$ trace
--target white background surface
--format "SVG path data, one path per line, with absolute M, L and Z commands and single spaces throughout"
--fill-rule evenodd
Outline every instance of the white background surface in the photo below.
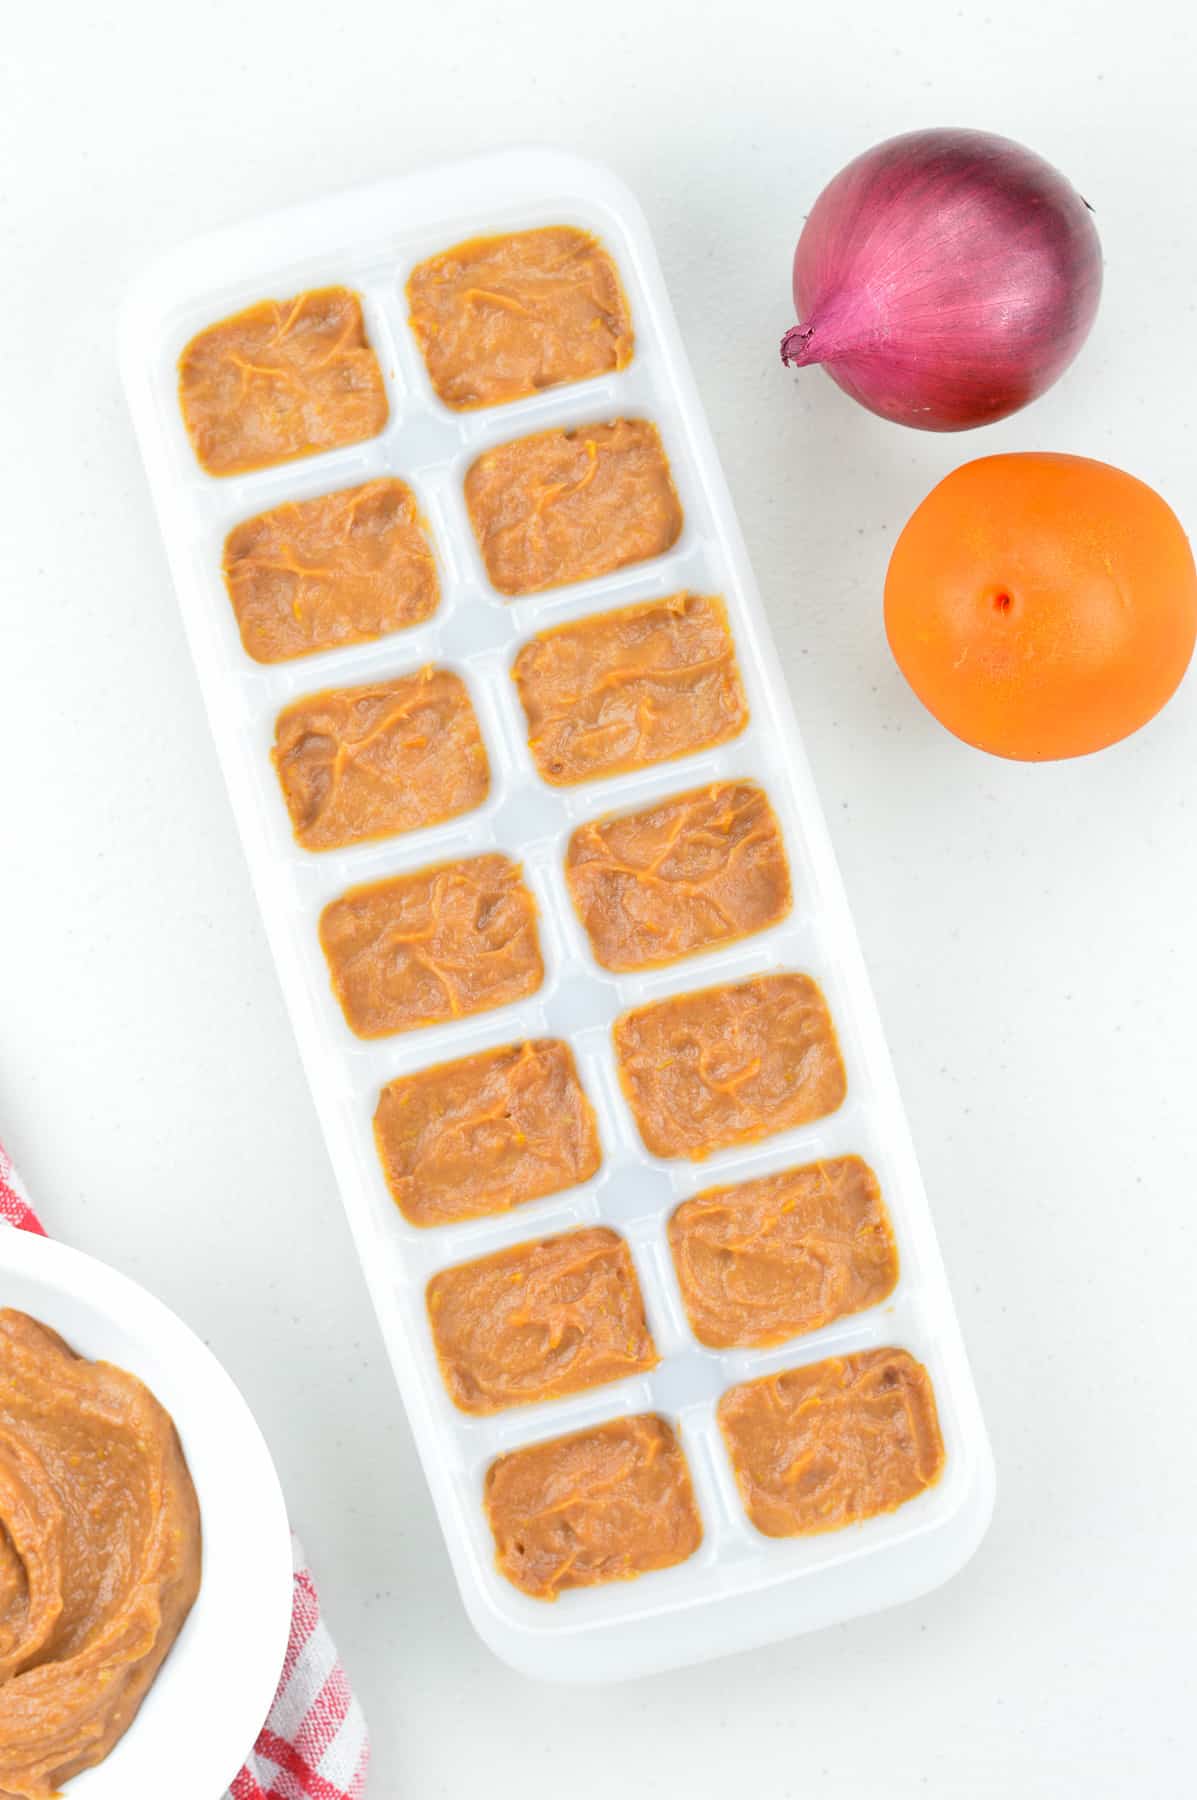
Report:
M 1195 1434 L 1192 1425 L 1197 948 L 1197 677 L 1157 722 L 1125 746 L 1070 766 L 1007 766 L 958 745 L 923 715 L 890 663 L 881 627 L 880 586 L 895 533 L 934 480 L 973 454 L 1038 447 L 1093 453 L 1156 484 L 1197 530 L 1197 436 L 1192 419 L 1197 247 L 1190 192 L 1197 142 L 1197 34 L 1188 7 L 1009 0 L 1001 6 L 794 6 L 507 0 L 505 5 L 137 4 L 24 8 L 8 27 L 0 96 L 0 378 L 3 393 L 0 656 L 0 1129 L 53 1230 L 146 1282 L 206 1337 L 243 1388 L 267 1433 L 376 1742 L 371 1800 L 748 1793 L 786 1797 L 1181 1797 L 1192 1785 Z M 116 379 L 114 312 L 137 267 L 195 232 L 309 195 L 454 154 L 527 139 L 557 141 L 609 161 L 637 190 L 648 214 L 779 642 L 894 1052 L 998 1459 L 999 1501 L 990 1537 L 964 1575 L 925 1602 L 765 1652 L 607 1692 L 536 1689 L 492 1661 L 464 1620 L 354 1259 L 234 835 Z M 821 374 L 783 374 L 775 343 L 789 321 L 788 264 L 804 210 L 845 159 L 892 131 L 930 123 L 974 124 L 1022 138 L 1061 166 L 1094 204 L 1109 263 L 1103 307 L 1089 347 L 1058 388 L 1021 418 L 964 438 L 903 433 L 854 408 Z

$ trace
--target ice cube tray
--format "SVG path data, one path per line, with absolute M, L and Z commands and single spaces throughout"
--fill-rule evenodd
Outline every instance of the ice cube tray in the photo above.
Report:
M 834 860 L 751 569 L 641 211 L 611 172 L 567 153 L 513 150 L 387 181 L 236 226 L 177 251 L 146 273 L 127 302 L 120 327 L 123 375 L 223 768 L 336 1175 L 467 1609 L 484 1640 L 514 1667 L 547 1680 L 630 1677 L 824 1626 L 923 1593 L 956 1572 L 980 1541 L 992 1507 L 992 1462 L 911 1142 Z M 684 588 L 725 597 L 752 714 L 747 731 L 721 748 L 616 778 L 553 790 L 536 775 L 509 665 L 534 630 Z M 887 1303 L 771 1350 L 711 1352 L 688 1328 L 667 1245 L 666 1219 L 682 1198 L 713 1185 L 851 1151 L 866 1157 L 878 1174 L 901 1254 L 900 1283 Z M 646 1153 L 618 1085 L 610 1030 L 618 1014 L 641 1002 L 785 967 L 812 973 L 828 998 L 849 1073 L 846 1103 L 818 1124 L 695 1162 L 663 1162 Z M 941 1482 L 898 1511 L 825 1536 L 769 1541 L 748 1523 L 714 1417 L 717 1398 L 734 1382 L 848 1350 L 902 1346 L 926 1363 L 934 1383 L 947 1455 Z M 612 977 L 595 964 L 566 889 L 562 857 L 578 823 L 723 778 L 764 786 L 781 821 L 796 893 L 791 916 L 760 936 L 647 973 Z M 630 1242 L 661 1362 L 650 1374 L 559 1401 L 472 1419 L 452 1407 L 438 1369 L 425 1317 L 424 1287 L 435 1270 L 552 1231 L 602 1221 Z M 615 257 L 631 305 L 637 350 L 627 370 L 477 412 L 451 413 L 435 398 L 406 319 L 405 281 L 414 263 L 474 234 L 564 223 L 595 231 Z M 397 1074 L 543 1034 L 567 1039 L 598 1117 L 605 1162 L 591 1183 L 494 1217 L 422 1231 L 404 1222 L 385 1187 L 370 1128 L 379 1088 Z M 355 883 L 494 848 L 520 860 L 538 902 L 547 977 L 534 997 L 489 1014 L 368 1044 L 350 1034 L 334 998 L 316 930 L 322 906 Z M 270 759 L 274 720 L 283 705 L 307 693 L 417 669 L 430 662 L 458 670 L 473 697 L 492 764 L 492 791 L 482 808 L 441 826 L 343 851 L 309 854 L 295 844 Z M 706 1535 L 697 1554 L 675 1568 L 537 1603 L 499 1575 L 481 1497 L 485 1469 L 501 1451 L 645 1409 L 674 1421 L 688 1458 Z M 198 467 L 178 411 L 176 358 L 196 331 L 254 301 L 336 283 L 358 290 L 388 386 L 391 420 L 374 440 L 253 474 L 215 480 Z M 430 525 L 444 596 L 431 620 L 377 642 L 261 668 L 244 654 L 220 571 L 223 539 L 233 525 L 284 500 L 312 497 L 387 473 L 409 482 Z M 641 416 L 658 423 L 686 515 L 682 537 L 667 555 L 598 580 L 508 602 L 488 586 L 462 498 L 465 469 L 484 448 L 535 429 Z

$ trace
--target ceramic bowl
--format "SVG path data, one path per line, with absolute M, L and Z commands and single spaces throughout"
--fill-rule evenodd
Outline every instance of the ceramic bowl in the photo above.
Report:
M 203 1514 L 203 1576 L 197 1601 L 130 1729 L 104 1761 L 66 1784 L 67 1800 L 218 1800 L 235 1776 L 267 1715 L 283 1664 L 291 1612 L 292 1569 L 288 1522 L 279 1482 L 263 1438 L 239 1390 L 201 1340 L 156 1298 L 117 1271 L 64 1245 L 0 1224 L 0 1305 L 21 1310 L 56 1330 L 81 1356 L 112 1362 L 141 1378 L 175 1420 Z

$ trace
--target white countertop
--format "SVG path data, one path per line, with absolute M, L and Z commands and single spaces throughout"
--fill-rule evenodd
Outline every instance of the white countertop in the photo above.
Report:
M 0 356 L 4 369 L 0 635 L 3 879 L 0 885 L 0 1129 L 53 1231 L 135 1275 L 201 1330 L 246 1392 L 268 1436 L 376 1743 L 371 1799 L 596 1800 L 613 1792 L 851 1799 L 1179 1796 L 1190 1783 L 1196 1436 L 1192 1427 L 1197 947 L 1197 675 L 1156 723 L 1121 748 L 1067 766 L 1007 766 L 960 746 L 925 717 L 892 666 L 882 634 L 879 590 L 894 535 L 928 487 L 961 460 L 1002 449 L 1069 449 L 1117 462 L 1160 488 L 1197 534 L 1197 437 L 1192 418 L 1197 244 L 1188 192 L 1197 146 L 1197 34 L 1189 8 L 1014 0 L 995 8 L 863 1 L 854 9 L 603 0 L 584 48 L 586 13 L 543 0 L 405 9 L 399 1 L 86 8 L 77 3 L 10 21 L 0 97 Z M 907 1102 L 998 1462 L 999 1502 L 989 1538 L 963 1575 L 921 1603 L 756 1654 L 606 1692 L 537 1689 L 494 1662 L 465 1622 L 345 1227 L 234 833 L 116 378 L 114 312 L 134 271 L 164 248 L 222 222 L 423 162 L 528 138 L 573 145 L 616 166 L 645 204 L 760 579 L 826 808 Z M 1062 167 L 1094 203 L 1109 263 L 1102 313 L 1079 364 L 1023 417 L 956 439 L 903 432 L 856 409 L 819 373 L 783 374 L 775 344 L 789 322 L 788 263 L 804 213 L 827 177 L 869 142 L 923 123 L 977 124 L 1024 139 Z

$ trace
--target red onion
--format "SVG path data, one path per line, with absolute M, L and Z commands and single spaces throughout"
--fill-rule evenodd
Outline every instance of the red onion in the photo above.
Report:
M 801 234 L 794 259 L 793 288 L 799 323 L 781 339 L 782 362 L 797 367 L 820 362 L 843 390 L 883 418 L 929 430 L 961 430 L 1002 419 L 1045 391 L 1075 356 L 1092 325 L 1101 289 L 1101 249 L 1088 205 L 1050 164 L 1010 140 L 967 129 L 931 129 L 898 136 L 869 150 L 842 170 L 820 194 Z

